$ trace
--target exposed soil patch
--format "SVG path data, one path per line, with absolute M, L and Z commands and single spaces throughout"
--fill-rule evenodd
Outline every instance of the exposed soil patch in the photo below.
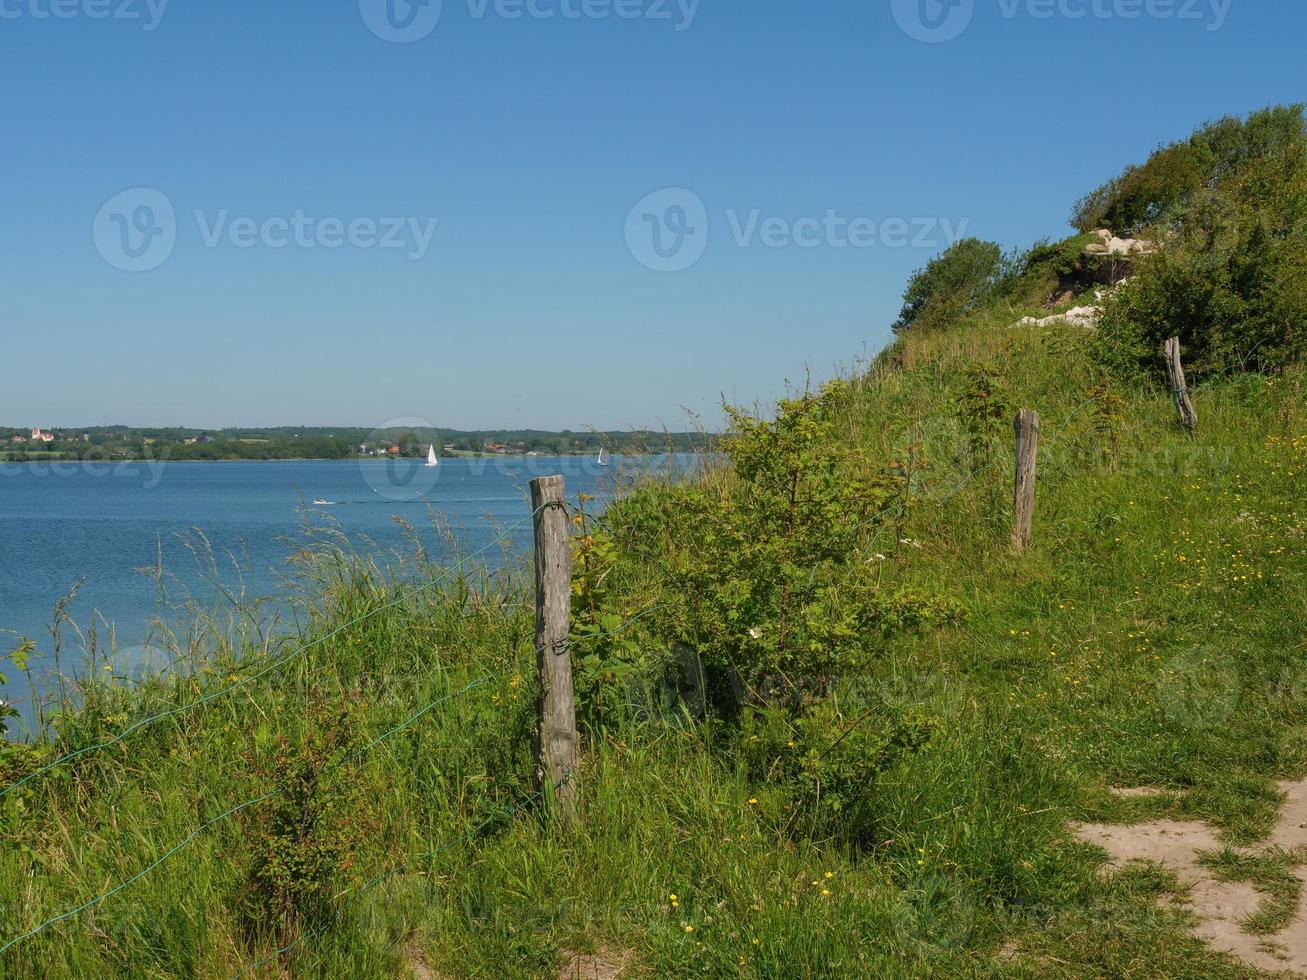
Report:
M 1307 843 L 1307 780 L 1297 782 L 1281 782 L 1278 787 L 1286 796 L 1286 800 L 1268 844 L 1293 852 Z
M 616 980 L 616 978 L 627 976 L 627 968 L 632 958 L 632 952 L 623 950 L 602 949 L 595 953 L 571 952 L 558 975 L 558 980 Z
M 1257 912 L 1265 896 L 1247 882 L 1221 882 L 1199 863 L 1200 852 L 1219 852 L 1225 847 L 1209 824 L 1195 821 L 1160 820 L 1132 825 L 1084 824 L 1073 828 L 1080 838 L 1109 852 L 1109 868 L 1118 869 L 1133 861 L 1153 862 L 1169 869 L 1189 892 L 1189 901 L 1196 920 L 1193 932 L 1216 949 L 1227 952 L 1253 966 L 1266 971 L 1292 971 L 1307 977 L 1307 908 L 1302 900 L 1292 922 L 1271 936 L 1246 933 L 1242 925 Z M 1307 862 L 1307 780 L 1279 784 L 1286 800 L 1267 845 L 1242 853 L 1249 854 L 1272 847 L 1284 849 Z M 1121 796 L 1159 796 L 1166 791 L 1144 792 L 1148 787 L 1130 791 L 1114 791 Z M 1294 873 L 1305 886 L 1302 894 L 1307 897 L 1307 867 L 1299 867 Z
M 444 980 L 444 978 L 431 967 L 420 949 L 415 944 L 411 943 L 406 947 L 406 962 L 414 980 Z
M 1184 794 L 1185 790 L 1170 790 L 1165 788 L 1150 786 L 1139 786 L 1137 787 L 1109 787 L 1109 792 L 1119 798 L 1151 798 Z

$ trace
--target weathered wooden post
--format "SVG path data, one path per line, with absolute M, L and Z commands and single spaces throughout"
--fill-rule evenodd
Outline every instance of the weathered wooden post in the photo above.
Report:
M 1014 518 L 1012 534 L 1012 545 L 1017 551 L 1024 552 L 1030 545 L 1035 502 L 1036 474 L 1039 428 L 1039 417 L 1037 412 L 1022 408 L 1016 416 L 1015 425 L 1016 440 L 1015 459 Z
M 1164 343 L 1164 358 L 1173 397 L 1182 424 L 1192 432 L 1198 426 L 1198 418 L 1190 397 L 1181 358 L 1180 339 L 1174 336 Z
M 536 743 L 538 784 L 546 793 L 556 796 L 564 822 L 570 826 L 576 819 L 578 737 L 576 729 L 575 702 L 569 645 L 571 581 L 571 554 L 564 476 L 539 477 L 530 481 L 535 545 L 536 623 L 535 639 L 540 686 Z

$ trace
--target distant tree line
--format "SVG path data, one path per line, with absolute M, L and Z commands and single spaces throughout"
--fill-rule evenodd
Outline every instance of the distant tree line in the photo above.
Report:
M 367 456 L 421 457 L 434 445 L 439 454 L 558 455 L 597 453 L 601 446 L 613 454 L 685 453 L 706 448 L 712 436 L 696 432 L 675 433 L 644 431 L 607 432 L 526 430 L 368 429 L 357 427 L 288 427 L 203 430 L 180 427 L 140 428 L 116 426 L 47 430 L 53 441 L 34 440 L 29 429 L 0 429 L 0 455 L 12 461 L 51 459 L 86 460 L 156 459 L 201 460 L 342 459 Z

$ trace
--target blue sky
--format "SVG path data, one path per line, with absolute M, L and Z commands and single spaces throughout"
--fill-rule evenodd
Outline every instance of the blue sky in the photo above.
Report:
M 809 368 L 819 378 L 885 345 L 906 277 L 960 230 L 1014 246 L 1065 233 L 1071 202 L 1161 141 L 1184 136 L 1205 119 L 1305 97 L 1300 43 L 1307 34 L 1307 4 L 1261 0 L 876 0 L 531 0 L 456 0 L 410 9 L 404 0 L 170 0 L 0 0 L 0 167 L 0 323 L 3 339 L 0 424 L 381 424 L 403 415 L 457 427 L 684 426 L 683 405 L 716 423 L 719 395 L 744 403 L 773 399 Z M 142 214 L 138 188 L 161 196 L 176 214 L 169 243 L 158 207 Z M 153 269 L 130 272 L 123 246 L 140 246 Z M 299 214 L 305 229 L 298 241 L 286 230 Z

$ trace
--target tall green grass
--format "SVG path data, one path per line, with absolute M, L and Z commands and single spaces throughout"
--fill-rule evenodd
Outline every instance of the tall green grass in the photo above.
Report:
M 626 958 L 631 975 L 684 976 L 1246 976 L 1248 971 L 1190 937 L 1182 914 L 1155 903 L 1175 883 L 1154 870 L 1101 879 L 1098 854 L 1073 839 L 1067 822 L 1164 816 L 1210 820 L 1235 844 L 1267 833 L 1279 805 L 1274 780 L 1307 772 L 1307 670 L 1304 645 L 1307 424 L 1299 375 L 1221 377 L 1195 395 L 1202 422 L 1196 439 L 1179 429 L 1167 393 L 1142 383 L 1106 387 L 1082 332 L 1010 327 L 1026 309 L 992 308 L 951 329 L 905 334 L 894 354 L 854 377 L 839 412 L 841 438 L 882 460 L 910 449 L 916 503 L 868 548 L 888 587 L 919 587 L 953 597 L 966 611 L 960 624 L 887 640 L 864 684 L 887 702 L 933 718 L 935 737 L 864 787 L 874 835 L 857 845 L 795 832 L 794 819 L 749 781 L 725 719 L 632 708 L 611 711 L 585 731 L 580 829 L 564 834 L 533 800 L 533 621 L 525 569 L 466 571 L 414 596 L 408 584 L 440 574 L 427 559 L 385 569 L 327 540 L 300 555 L 308 600 L 293 639 L 253 635 L 225 644 L 200 630 L 195 668 L 134 688 L 103 684 L 39 746 L 5 750 L 5 786 L 47 759 L 250 676 L 308 641 L 320 641 L 275 671 L 37 778 L 0 800 L 0 944 L 120 884 L 228 807 L 279 790 L 270 759 L 309 750 L 314 732 L 331 726 L 345 742 L 337 761 L 440 700 L 432 710 L 322 778 L 320 792 L 339 851 L 325 882 L 329 916 L 260 925 L 255 862 L 268 853 L 269 800 L 222 820 L 126 889 L 0 953 L 0 974 L 19 977 L 225 977 L 272 956 L 253 976 L 552 977 L 576 951 Z M 1020 558 L 1009 551 L 1011 435 L 1002 427 L 979 445 L 969 437 L 965 392 L 982 366 L 1012 406 L 1037 409 L 1043 417 L 1034 548 Z M 660 576 L 635 553 L 621 571 L 633 611 L 659 599 Z M 1188 791 L 1158 799 L 1117 799 L 1106 788 L 1146 784 Z M 652 651 L 667 641 L 634 623 L 632 639 Z

